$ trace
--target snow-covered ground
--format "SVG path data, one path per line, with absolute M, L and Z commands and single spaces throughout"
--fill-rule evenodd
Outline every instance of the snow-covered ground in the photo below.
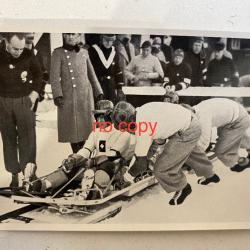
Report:
M 206 186 L 197 185 L 197 178 L 195 175 L 187 174 L 188 182 L 191 184 L 193 191 L 182 206 L 170 206 L 168 202 L 172 195 L 164 192 L 158 184 L 140 193 L 128 200 L 123 201 L 123 206 L 121 212 L 114 217 L 100 223 L 105 224 L 153 224 L 157 223 L 159 224 L 176 223 L 188 228 L 189 223 L 250 223 L 250 201 L 249 197 L 250 183 L 250 168 L 240 173 L 232 172 L 217 160 L 214 164 L 214 170 L 221 178 L 221 182 L 217 184 L 213 184 Z M 42 120 L 37 125 L 37 150 L 38 176 L 44 175 L 58 167 L 63 159 L 71 152 L 69 144 L 62 144 L 57 142 L 57 132 L 55 124 L 56 116 L 56 111 L 55 109 L 45 113 L 39 113 L 38 118 Z M 61 216 L 44 211 L 42 212 L 32 212 L 28 214 L 36 219 L 31 223 L 81 223 L 81 216 Z M 5 171 L 4 167 L 2 149 L 2 144 L 0 141 L 0 186 L 5 186 L 9 184 L 10 180 L 10 174 Z M 22 206 L 13 203 L 9 198 L 0 197 L 0 214 L 5 213 L 9 210 Z M 10 221 L 15 223 L 17 221 Z

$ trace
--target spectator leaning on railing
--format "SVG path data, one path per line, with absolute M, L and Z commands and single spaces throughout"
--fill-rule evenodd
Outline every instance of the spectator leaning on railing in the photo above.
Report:
M 191 82 L 191 76 L 192 74 L 190 66 L 184 62 L 183 63 L 184 55 L 184 51 L 180 49 L 178 49 L 174 51 L 173 58 L 172 62 L 168 64 L 167 65 L 164 72 L 164 87 L 168 86 L 174 91 L 178 91 L 179 90 L 188 88 Z
M 163 77 L 164 75 L 161 65 L 159 61 L 156 57 L 151 54 L 151 45 L 150 41 L 146 41 L 141 45 L 142 53 L 134 58 L 129 64 L 126 68 L 125 73 L 125 74 L 127 78 L 130 82 L 132 84 L 135 86 L 150 86 L 152 85 L 152 81 L 159 78 L 159 77 Z

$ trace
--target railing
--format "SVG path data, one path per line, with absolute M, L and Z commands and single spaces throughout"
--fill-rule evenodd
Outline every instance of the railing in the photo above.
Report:
M 201 96 L 222 97 L 250 97 L 250 87 L 190 87 L 186 89 L 178 91 L 177 92 L 179 96 Z M 122 88 L 122 89 L 125 95 L 133 95 L 154 96 L 161 96 L 165 94 L 165 90 L 163 87 L 155 86 L 149 87 L 151 86 L 139 87 L 128 87 L 126 86 Z

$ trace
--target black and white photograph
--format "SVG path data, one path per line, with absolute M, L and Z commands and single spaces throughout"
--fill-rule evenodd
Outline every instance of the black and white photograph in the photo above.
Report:
M 74 33 L 0 32 L 0 229 L 85 230 L 165 230 L 250 229 L 250 203 L 248 191 L 250 184 L 250 38 L 178 35 L 169 33 L 137 33 L 121 34 L 115 29 L 113 33 Z

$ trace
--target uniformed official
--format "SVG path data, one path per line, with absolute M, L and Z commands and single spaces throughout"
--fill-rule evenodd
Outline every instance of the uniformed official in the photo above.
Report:
M 159 59 L 151 54 L 151 45 L 150 41 L 146 41 L 141 45 L 142 53 L 134 58 L 132 60 L 127 67 L 125 71 L 125 74 L 128 80 L 135 86 L 152 86 L 152 81 L 156 79 L 163 78 L 164 75 Z
M 121 67 L 120 69 L 119 60 L 118 53 L 117 53 L 113 44 L 116 38 L 116 36 L 112 34 L 104 34 L 100 36 L 100 44 L 95 44 L 89 48 L 89 56 L 95 71 L 97 77 L 101 85 L 104 94 L 104 98 L 111 101 L 115 104 L 117 101 L 117 91 L 120 93 L 123 81 L 123 73 Z
M 239 74 L 232 59 L 229 58 L 225 56 L 224 55 L 225 44 L 222 42 L 217 42 L 214 49 L 215 53 L 215 58 L 209 62 L 207 72 L 206 86 L 226 86 L 237 87 L 239 83 Z
M 190 66 L 184 62 L 183 63 L 184 55 L 184 51 L 180 49 L 178 49 L 174 51 L 173 58 L 172 62 L 168 64 L 167 65 L 165 69 L 164 76 L 164 87 L 170 86 L 170 88 L 174 91 L 179 91 L 177 90 L 185 89 L 189 87 L 191 82 L 191 76 L 192 74 Z
M 80 33 L 63 33 L 64 42 L 63 46 L 54 50 L 51 60 L 50 81 L 55 105 L 58 107 L 58 140 L 63 143 L 67 142 L 71 143 L 72 151 L 75 153 L 81 148 L 91 132 L 94 119 L 92 112 L 94 109 L 94 95 L 97 99 L 102 97 L 103 92 L 92 65 L 87 50 L 86 50 L 77 45 L 80 41 Z
M 36 169 L 36 142 L 35 119 L 35 114 L 33 111 L 34 105 L 42 89 L 42 72 L 39 63 L 29 50 L 24 48 L 25 46 L 25 35 L 22 33 L 7 33 L 5 39 L 5 44 L 0 51 L 0 129 L 2 137 L 5 168 L 8 172 L 12 173 L 12 180 L 10 186 L 13 187 L 18 187 L 18 174 L 22 171 L 24 172 L 27 165 L 31 165 Z

